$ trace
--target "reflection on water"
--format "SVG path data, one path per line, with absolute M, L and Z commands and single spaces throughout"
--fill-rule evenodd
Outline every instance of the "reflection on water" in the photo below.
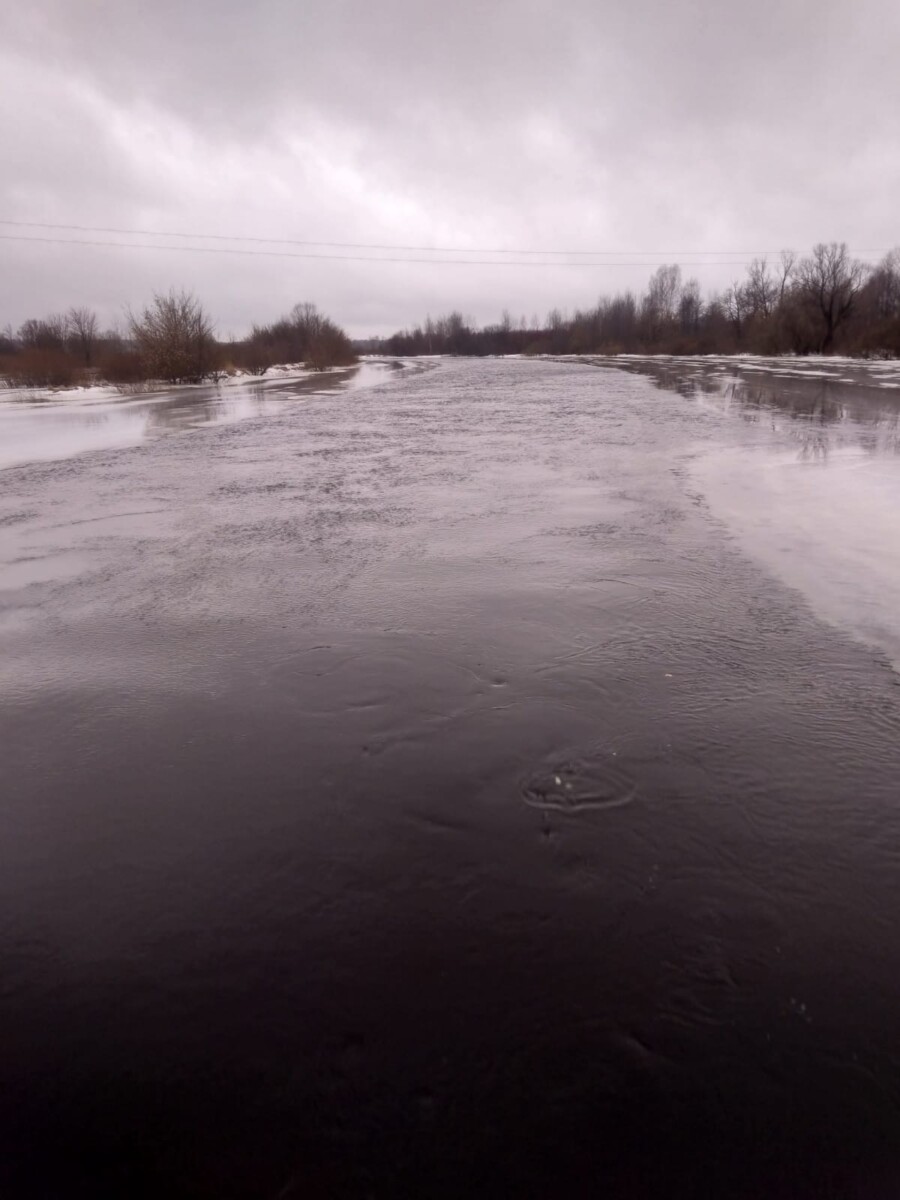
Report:
M 819 359 L 804 367 L 802 360 L 780 359 L 744 361 L 711 357 L 684 358 L 654 357 L 598 358 L 591 361 L 648 376 L 658 387 L 707 404 L 779 434 L 789 433 L 805 456 L 827 454 L 829 446 L 848 440 L 873 453 L 896 454 L 900 448 L 900 367 L 893 363 L 848 363 L 842 359 L 831 369 L 823 370 Z
M 275 413 L 287 402 L 321 393 L 369 387 L 383 379 L 391 369 L 388 363 L 375 361 L 321 375 L 264 378 L 139 394 L 131 397 L 105 397 L 12 393 L 0 401 L 0 468 L 31 462 L 59 460 L 90 451 L 123 448 L 161 434 L 186 431 L 209 425 L 224 425 Z
M 784 368 L 784 360 L 773 360 L 766 370 L 761 362 L 722 364 L 722 360 L 630 359 L 625 368 L 648 376 L 658 385 L 741 421 L 748 435 L 738 447 L 706 448 L 696 455 L 691 472 L 717 517 L 724 520 L 746 550 L 803 595 L 819 615 L 885 652 L 900 671 L 900 538 L 897 533 L 897 513 L 900 500 L 900 382 L 895 364 L 838 364 L 827 372 L 819 366 Z

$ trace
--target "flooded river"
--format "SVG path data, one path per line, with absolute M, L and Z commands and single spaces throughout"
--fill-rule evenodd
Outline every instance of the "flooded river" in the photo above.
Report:
M 134 403 L 105 402 L 115 442 L 63 431 L 71 413 L 16 409 L 21 435 L 0 476 L 0 963 L 0 1190 L 7 1196 L 319 1197 L 324 1196 L 895 1197 L 900 1190 L 900 390 L 889 368 L 809 368 L 720 360 L 445 360 L 339 380 L 330 392 L 271 385 L 228 412 L 211 392 L 202 417 L 183 394 L 143 401 L 139 428 L 114 424 Z M 184 414 L 173 436 L 156 436 L 165 407 Z

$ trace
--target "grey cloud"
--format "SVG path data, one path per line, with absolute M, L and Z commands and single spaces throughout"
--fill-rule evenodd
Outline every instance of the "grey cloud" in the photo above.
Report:
M 0 215 L 25 220 L 374 242 L 523 247 L 602 247 L 634 251 L 757 250 L 838 237 L 862 248 L 897 242 L 895 203 L 900 177 L 895 131 L 900 85 L 891 57 L 900 33 L 900 12 L 892 0 L 737 3 L 733 0 L 614 4 L 463 0 L 442 7 L 409 0 L 233 3 L 42 0 L 13 16 L 4 51 L 0 152 L 11 167 L 0 181 Z M 138 302 L 151 287 L 190 282 L 235 332 L 301 297 L 313 299 L 358 332 L 385 330 L 453 305 L 486 320 L 506 306 L 525 313 L 589 303 L 606 287 L 640 286 L 652 268 L 583 270 L 359 264 L 0 244 L 4 278 L 0 324 L 79 299 L 113 311 L 118 296 Z M 697 268 L 703 285 L 723 285 L 741 267 Z

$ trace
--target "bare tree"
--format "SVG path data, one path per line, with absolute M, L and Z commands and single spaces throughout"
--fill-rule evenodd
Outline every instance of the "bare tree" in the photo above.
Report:
M 887 320 L 900 315 L 900 248 L 896 248 L 886 254 L 872 274 L 869 287 L 872 287 L 875 315 L 878 320 Z
M 850 314 L 857 296 L 866 279 L 869 268 L 859 260 L 851 259 L 846 243 L 820 243 L 814 247 L 812 255 L 799 263 L 797 270 L 798 287 L 807 304 L 821 316 L 821 337 L 819 347 L 820 353 L 828 353 L 832 348 L 836 331 Z
M 780 254 L 781 276 L 779 287 L 779 305 L 783 305 L 784 303 L 789 282 L 795 271 L 797 260 L 797 256 L 794 250 L 787 249 L 783 249 Z
M 442 353 L 491 354 L 513 351 L 528 354 L 552 353 L 717 352 L 745 349 L 766 355 L 791 351 L 803 355 L 840 346 L 849 353 L 900 355 L 900 249 L 889 254 L 874 269 L 851 259 L 845 245 L 818 245 L 810 258 L 800 261 L 797 253 L 786 249 L 776 258 L 757 257 L 750 265 L 748 273 L 722 294 L 702 295 L 696 279 L 682 280 L 678 265 L 669 263 L 657 269 L 641 297 L 629 293 L 600 297 L 595 307 L 569 313 L 552 308 L 543 324 L 520 322 L 517 328 L 505 313 L 500 323 L 480 328 L 454 314 L 397 333 L 387 341 L 390 352 L 400 354 Z
M 754 316 L 760 316 L 767 319 L 770 315 L 773 308 L 778 291 L 778 286 L 770 275 L 766 257 L 753 259 L 748 270 L 748 278 L 744 288 L 744 294 L 750 314 Z
M 65 348 L 67 336 L 67 322 L 66 317 L 60 314 L 53 314 L 45 318 L 26 320 L 18 331 L 18 339 L 23 348 L 29 349 L 52 350 L 61 350 Z
M 733 330 L 736 340 L 740 342 L 743 332 L 745 322 L 751 311 L 747 296 L 745 287 L 735 282 L 721 296 L 721 305 L 722 311 Z
M 321 333 L 325 319 L 323 315 L 319 313 L 315 305 L 307 302 L 296 304 L 292 310 L 289 319 L 300 335 L 301 341 L 304 345 L 312 341 Z
M 68 338 L 70 343 L 82 357 L 87 368 L 92 366 L 95 345 L 98 335 L 98 320 L 96 314 L 86 307 L 71 307 L 66 317 Z
M 470 332 L 467 320 L 460 311 L 455 310 L 444 316 L 439 317 L 435 323 L 435 331 L 437 340 L 442 352 L 456 355 L 465 353 Z
M 155 294 L 152 302 L 140 315 L 128 314 L 130 333 L 136 343 L 147 373 L 151 377 L 174 382 L 197 382 L 212 371 L 215 345 L 213 324 L 197 298 L 187 291 L 173 292 Z
M 625 347 L 634 343 L 638 324 L 638 305 L 634 293 L 617 294 L 613 299 L 603 299 L 599 306 L 601 323 L 600 340 L 613 346 Z
M 681 290 L 679 305 L 679 316 L 682 332 L 689 334 L 696 334 L 699 330 L 702 308 L 700 284 L 696 278 L 691 278 L 685 282 Z
M 642 300 L 642 313 L 648 338 L 652 342 L 658 338 L 664 326 L 674 320 L 681 288 L 681 271 L 677 264 L 661 265 L 650 279 L 647 292 Z
M 666 320 L 674 317 L 681 286 L 681 272 L 678 264 L 661 265 L 651 278 L 648 288 L 647 301 L 657 317 L 661 320 Z

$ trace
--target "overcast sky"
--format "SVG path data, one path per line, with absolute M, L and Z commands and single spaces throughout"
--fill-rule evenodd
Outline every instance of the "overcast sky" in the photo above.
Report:
M 528 261 L 522 251 L 601 250 L 647 266 L 441 265 L 286 257 L 287 253 L 428 258 L 425 253 L 120 235 L 0 225 L 0 327 L 78 303 L 94 306 L 106 322 L 172 284 L 201 295 L 224 336 L 273 318 L 299 300 L 311 300 L 355 335 L 385 332 L 456 307 L 479 321 L 590 305 L 603 290 L 641 286 L 660 261 L 678 261 L 708 289 L 740 276 L 749 253 L 843 239 L 868 259 L 900 241 L 900 4 L 891 0 L 456 0 L 441 5 L 417 0 L 33 0 L 4 15 L 0 53 L 0 217 L 5 221 L 324 242 L 460 248 L 442 259 Z M 265 256 L 9 241 L 9 235 L 268 250 Z M 690 266 L 695 255 L 717 265 Z

